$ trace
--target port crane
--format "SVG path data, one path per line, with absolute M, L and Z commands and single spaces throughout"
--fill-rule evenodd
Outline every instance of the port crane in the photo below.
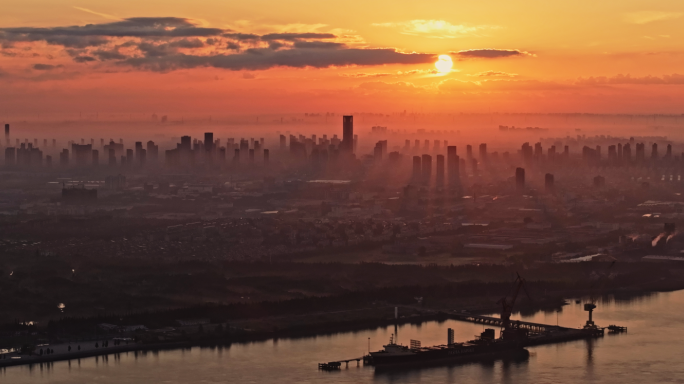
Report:
M 593 310 L 597 308 L 595 303 L 594 292 L 594 284 L 590 284 L 590 302 L 584 304 L 584 311 L 588 311 L 588 319 L 584 325 L 584 329 L 590 329 L 594 330 L 598 329 L 593 320 Z M 614 266 L 615 262 L 614 260 L 606 269 L 606 271 L 600 276 L 597 278 L 596 285 L 601 282 L 603 278 L 607 276 L 608 271 Z
M 512 314 L 513 308 L 521 289 L 524 290 L 527 296 L 531 301 L 531 298 L 526 288 L 526 281 L 516 272 L 517 276 L 514 285 L 513 293 L 509 301 L 508 297 L 501 298 L 497 303 L 502 305 L 501 317 L 502 322 L 501 331 L 501 338 L 508 339 L 526 337 L 527 331 L 515 326 L 512 326 L 510 318 Z

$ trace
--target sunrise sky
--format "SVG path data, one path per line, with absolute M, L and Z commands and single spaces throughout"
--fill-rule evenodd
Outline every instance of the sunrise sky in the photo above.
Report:
M 552 1 L 524 0 L 492 1 L 389 1 L 349 0 L 344 2 L 255 0 L 249 1 L 214 0 L 130 1 L 3 0 L 0 22 L 0 112 L 113 111 L 129 112 L 172 111 L 238 113 L 354 111 L 501 112 L 684 113 L 684 2 L 671 0 Z M 434 66 L 440 55 L 448 55 L 454 66 Z

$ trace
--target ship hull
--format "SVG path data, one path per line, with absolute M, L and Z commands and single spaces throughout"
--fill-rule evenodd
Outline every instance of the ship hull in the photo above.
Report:
M 484 361 L 505 358 L 526 358 L 530 353 L 520 345 L 507 345 L 505 346 L 479 346 L 460 348 L 451 348 L 421 352 L 412 355 L 396 356 L 385 356 L 380 352 L 372 353 L 368 362 L 378 368 L 398 368 L 433 365 L 441 365 L 453 363 L 475 361 Z

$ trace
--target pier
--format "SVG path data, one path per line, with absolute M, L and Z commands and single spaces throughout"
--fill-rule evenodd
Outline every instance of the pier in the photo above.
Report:
M 530 334 L 540 334 L 551 331 L 570 330 L 575 330 L 572 328 L 568 328 L 555 325 L 551 325 L 545 324 L 528 322 L 516 320 L 511 320 L 511 326 L 514 328 L 523 329 L 527 330 Z M 449 317 L 455 320 L 470 322 L 498 327 L 503 327 L 503 320 L 499 318 L 469 314 L 450 313 Z
M 348 364 L 352 361 L 356 361 L 357 362 L 357 366 L 360 366 L 360 361 L 365 359 L 363 358 L 365 357 L 357 357 L 359 358 L 354 358 L 324 363 L 320 363 L 318 364 L 318 368 L 324 370 L 337 370 L 341 369 L 342 362 L 346 364 L 346 366 L 344 367 L 348 368 Z

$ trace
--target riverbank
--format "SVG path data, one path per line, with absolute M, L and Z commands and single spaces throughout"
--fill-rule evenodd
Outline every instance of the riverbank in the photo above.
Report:
M 234 331 L 218 334 L 208 332 L 201 334 L 189 334 L 182 340 L 171 340 L 163 342 L 138 342 L 108 347 L 94 347 L 96 342 L 101 345 L 102 341 L 112 341 L 111 337 L 97 341 L 65 343 L 43 346 L 55 350 L 54 354 L 32 355 L 5 354 L 0 360 L 0 367 L 47 363 L 109 355 L 194 347 L 204 347 L 257 342 L 275 339 L 299 339 L 341 333 L 376 329 L 395 325 L 418 324 L 433 321 L 441 322 L 453 318 L 449 313 L 463 313 L 464 309 L 445 311 L 446 310 L 401 306 L 397 306 L 400 313 L 415 313 L 395 319 L 390 317 L 360 319 L 352 321 L 327 322 L 315 324 L 306 324 L 267 331 Z M 568 303 L 559 297 L 558 299 L 528 304 L 520 309 L 525 313 L 548 310 L 553 307 L 558 308 Z M 468 308 L 466 312 L 476 314 L 489 314 L 497 312 L 499 308 L 492 305 L 487 305 L 477 308 Z M 577 292 L 564 292 L 566 298 L 577 297 L 588 294 L 578 290 Z M 622 290 L 620 293 L 638 296 L 644 292 Z M 87 350 L 68 351 L 68 345 L 74 348 L 87 345 Z M 395 306 L 389 306 L 385 308 L 393 311 Z M 420 315 L 414 312 L 421 311 Z

